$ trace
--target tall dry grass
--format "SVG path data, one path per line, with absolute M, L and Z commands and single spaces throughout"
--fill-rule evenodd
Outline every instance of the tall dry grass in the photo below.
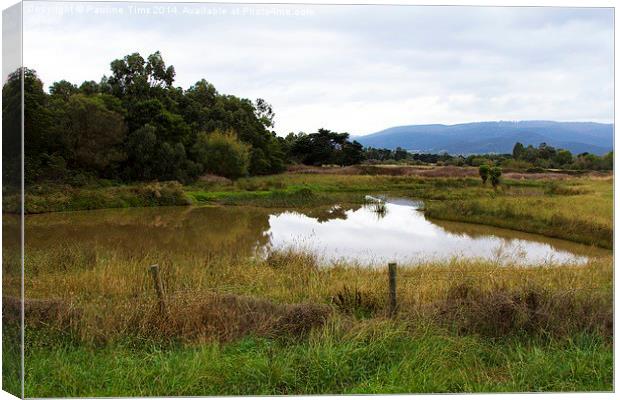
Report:
M 329 319 L 343 318 L 355 324 L 362 320 L 387 318 L 388 279 L 386 268 L 371 268 L 345 263 L 322 267 L 311 254 L 293 251 L 274 252 L 265 257 L 244 258 L 231 256 L 207 257 L 186 254 L 168 255 L 148 253 L 130 256 L 98 249 L 69 245 L 51 250 L 29 251 L 26 258 L 26 327 L 43 326 L 72 334 L 84 341 L 101 342 L 118 340 L 128 336 L 187 341 L 230 340 L 247 335 L 304 336 L 311 328 L 320 326 Z M 415 325 L 416 321 L 431 322 L 459 332 L 496 336 L 511 334 L 536 334 L 564 335 L 590 330 L 611 337 L 612 313 L 612 258 L 593 259 L 584 266 L 564 265 L 528 268 L 467 259 L 454 259 L 448 262 L 399 266 L 397 284 L 399 306 L 397 318 Z M 168 313 L 161 316 L 148 266 L 155 263 L 160 265 Z M 5 320 L 12 313 L 6 309 Z

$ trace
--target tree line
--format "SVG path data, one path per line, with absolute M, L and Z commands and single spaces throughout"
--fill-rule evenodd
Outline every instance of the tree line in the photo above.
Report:
M 534 171 L 544 169 L 589 170 L 613 170 L 613 151 L 601 156 L 587 152 L 574 155 L 568 150 L 556 148 L 543 142 L 537 147 L 531 145 L 525 146 L 517 141 L 511 154 L 491 154 L 451 155 L 447 153 L 438 154 L 414 153 L 409 152 L 399 147 L 394 150 L 368 147 L 364 149 L 365 161 L 371 163 L 393 163 L 426 164 L 478 167 L 484 165 L 500 165 L 506 168 Z
M 220 93 L 204 78 L 185 90 L 174 85 L 175 71 L 174 66 L 167 66 L 158 51 L 145 58 L 136 52 L 111 62 L 111 73 L 98 81 L 86 81 L 78 86 L 66 80 L 55 82 L 46 91 L 35 70 L 23 68 L 12 73 L 3 87 L 3 113 L 5 176 L 8 180 L 19 176 L 20 110 L 21 83 L 23 75 L 24 99 L 25 178 L 27 183 L 54 180 L 68 180 L 76 183 L 93 178 L 104 178 L 124 181 L 175 180 L 187 183 L 204 174 L 215 174 L 231 178 L 283 172 L 289 162 L 349 165 L 363 160 L 363 146 L 348 140 L 349 134 L 320 129 L 317 133 L 290 135 L 286 138 L 278 137 L 273 129 L 275 114 L 270 104 L 260 98 L 254 101 Z
M 21 88 L 23 76 L 24 100 L 25 179 L 27 184 L 45 181 L 61 181 L 79 185 L 95 178 L 122 181 L 176 180 L 188 184 L 204 174 L 214 174 L 234 179 L 242 176 L 272 174 L 284 171 L 289 163 L 301 163 L 309 165 L 350 165 L 362 163 L 399 163 L 478 166 L 487 165 L 520 168 L 613 169 L 613 153 L 602 156 L 585 153 L 576 155 L 543 143 L 537 147 L 516 144 L 512 154 L 495 154 L 460 156 L 445 154 L 414 154 L 402 148 L 390 149 L 365 148 L 348 134 L 321 129 L 313 133 L 291 133 L 284 137 L 277 136 L 274 130 L 275 113 L 271 105 L 263 99 L 250 100 L 220 93 L 207 80 L 202 79 L 186 89 L 174 85 L 176 73 L 174 67 L 166 65 L 160 53 L 156 52 L 144 58 L 137 52 L 111 62 L 110 75 L 76 85 L 66 80 L 51 83 L 48 92 L 34 70 L 26 68 L 13 72 L 3 86 L 3 175 L 6 182 L 18 181 L 20 176 Z

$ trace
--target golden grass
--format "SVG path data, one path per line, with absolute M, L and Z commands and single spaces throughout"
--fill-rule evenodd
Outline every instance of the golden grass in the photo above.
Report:
M 611 249 L 613 241 L 613 178 L 590 178 L 574 178 L 563 181 L 562 185 L 552 184 L 532 188 L 511 186 L 503 187 L 497 195 L 472 197 L 455 200 L 428 203 L 426 213 L 428 217 L 449 220 L 478 223 L 519 230 L 546 235 Z
M 72 261 L 60 270 L 56 264 L 58 259 L 43 251 L 31 254 L 27 261 L 25 286 L 27 299 L 51 299 L 62 302 L 69 310 L 79 310 L 79 320 L 72 323 L 81 338 L 87 340 L 113 340 L 129 335 L 166 336 L 183 340 L 228 339 L 248 334 L 272 334 L 288 318 L 291 332 L 322 323 L 326 314 L 321 307 L 329 306 L 342 315 L 357 318 L 385 318 L 387 313 L 388 282 L 386 268 L 365 268 L 350 264 L 339 264 L 328 267 L 319 266 L 315 258 L 308 254 L 290 251 L 273 253 L 265 258 L 214 257 L 207 259 L 190 255 L 163 256 L 154 254 L 132 257 L 96 249 L 70 246 L 56 250 L 67 253 L 64 259 Z M 594 259 L 582 266 L 527 267 L 509 266 L 474 260 L 454 260 L 447 262 L 400 266 L 398 273 L 399 318 L 413 321 L 421 317 L 448 325 L 461 321 L 457 328 L 482 333 L 529 329 L 532 319 L 544 314 L 544 320 L 533 329 L 558 332 L 580 329 L 607 331 L 611 320 L 612 294 L 612 262 L 610 258 Z M 159 263 L 171 319 L 158 319 L 157 300 L 148 268 L 152 263 Z M 485 318 L 497 307 L 504 309 L 504 320 L 493 329 L 494 319 Z M 466 295 L 454 296 L 461 289 Z M 36 267 L 36 273 L 28 273 Z
M 248 333 L 267 334 L 285 317 L 295 320 L 304 314 L 299 305 L 328 306 L 345 318 L 384 318 L 387 314 L 387 273 L 383 268 L 367 268 L 349 263 L 320 266 L 312 255 L 292 251 L 273 253 L 265 258 L 254 258 L 177 253 L 154 254 L 141 248 L 131 253 L 81 245 L 69 245 L 51 248 L 26 247 L 25 287 L 27 299 L 60 302 L 67 310 L 79 310 L 79 321 L 72 317 L 71 326 L 85 340 L 112 340 L 128 335 L 150 335 L 157 332 L 187 340 L 200 340 L 211 337 L 230 338 Z M 530 329 L 536 319 L 535 329 L 558 332 L 569 329 L 598 329 L 607 332 L 611 314 L 612 258 L 594 259 L 585 265 L 526 268 L 468 259 L 400 266 L 398 279 L 399 317 L 409 321 L 427 317 L 441 324 L 459 322 L 456 328 L 478 332 Z M 497 192 L 470 179 L 423 178 L 400 176 L 286 174 L 278 176 L 254 178 L 225 184 L 243 190 L 267 189 L 286 187 L 308 187 L 321 192 L 344 190 L 366 191 L 375 188 L 401 190 L 413 196 L 419 192 L 433 198 L 447 197 L 455 200 L 435 202 L 455 214 L 457 220 L 467 219 L 454 204 L 459 202 L 476 217 L 492 217 L 503 223 L 511 222 L 521 229 L 536 232 L 550 227 L 575 240 L 584 236 L 608 244 L 609 232 L 613 232 L 613 187 L 611 177 L 570 178 L 562 181 L 561 186 L 540 182 L 508 182 Z M 156 301 L 148 266 L 156 263 L 161 266 L 164 287 L 173 319 L 155 321 Z M 18 260 L 5 250 L 4 294 L 15 296 L 19 287 Z M 212 321 L 224 321 L 228 317 L 233 318 L 230 327 Z M 249 319 L 257 322 L 247 326 L 240 322 Z M 289 310 L 298 310 L 299 314 L 288 315 Z

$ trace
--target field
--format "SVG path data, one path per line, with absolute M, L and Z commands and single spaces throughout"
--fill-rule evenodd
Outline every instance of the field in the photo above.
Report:
M 467 259 L 399 266 L 397 284 L 398 310 L 392 317 L 389 312 L 386 268 L 364 268 L 347 262 L 321 267 L 313 255 L 298 251 L 273 251 L 265 258 L 226 256 L 201 257 L 183 252 L 137 251 L 133 254 L 102 248 L 68 243 L 56 249 L 27 248 L 26 271 L 26 397 L 254 394 L 455 392 L 612 390 L 613 265 L 611 256 L 593 259 L 583 266 L 561 265 L 528 268 Z M 135 187 L 84 187 L 65 195 L 62 201 L 51 187 L 29 192 L 29 199 L 36 199 L 36 211 L 133 205 L 129 193 L 124 203 L 107 203 L 101 199 L 118 190 L 154 199 L 146 205 L 184 203 L 225 205 L 294 206 L 340 202 L 362 202 L 366 194 L 384 193 L 424 200 L 428 217 L 482 223 L 548 235 L 607 248 L 612 246 L 613 185 L 611 176 L 531 175 L 507 177 L 496 191 L 468 173 L 461 177 L 373 174 L 369 171 L 337 171 L 305 173 L 299 172 L 231 181 L 212 179 L 174 190 L 174 196 L 164 196 Z M 159 302 L 146 266 L 160 264 L 165 302 Z M 11 268 L 3 281 L 5 296 L 16 296 L 16 270 Z M 17 315 L 15 301 L 5 297 L 4 317 L 10 331 Z M 16 353 L 4 351 L 4 365 L 16 362 Z M 17 265 L 9 251 L 4 251 L 4 265 Z M 19 383 L 10 374 L 4 386 L 13 387 Z

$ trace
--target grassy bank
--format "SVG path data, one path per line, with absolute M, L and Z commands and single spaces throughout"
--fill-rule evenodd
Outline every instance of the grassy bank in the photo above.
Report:
M 445 177 L 447 170 L 420 169 L 438 176 L 360 174 L 342 168 L 341 173 L 292 173 L 270 176 L 239 179 L 233 182 L 222 178 L 198 183 L 184 187 L 175 182 L 117 186 L 106 186 L 75 188 L 55 185 L 28 188 L 26 192 L 26 213 L 107 208 L 200 204 L 249 205 L 265 207 L 298 207 L 345 203 L 362 203 L 366 194 L 380 194 L 426 200 L 426 215 L 431 218 L 483 224 L 519 230 L 607 248 L 612 248 L 613 232 L 613 176 L 570 177 L 559 174 L 514 174 L 507 176 L 498 190 L 481 184 L 480 180 L 470 176 L 472 171 L 466 169 L 463 177 Z M 4 196 L 4 210 L 14 210 L 19 206 L 17 196 Z M 459 167 L 447 171 L 458 176 Z
M 545 183 L 543 195 L 535 195 L 525 192 L 520 195 L 509 195 L 517 191 L 512 188 L 497 196 L 485 196 L 439 202 L 428 202 L 426 206 L 426 215 L 431 218 L 476 223 L 518 230 L 550 236 L 611 249 L 613 242 L 613 182 L 611 178 L 605 179 L 575 179 L 560 183 Z
M 212 177 L 184 187 L 175 182 L 122 184 L 106 181 L 95 182 L 78 187 L 62 184 L 50 184 L 30 185 L 26 188 L 26 213 L 33 213 L 108 208 L 143 207 L 165 205 L 183 205 L 191 203 L 212 203 L 237 205 L 248 204 L 272 207 L 327 204 L 337 201 L 362 201 L 364 194 L 380 192 L 398 193 L 421 199 L 454 200 L 489 196 L 490 188 L 482 186 L 475 170 L 470 168 L 449 167 L 439 168 L 381 168 L 369 166 L 357 167 L 314 169 L 276 175 L 245 178 L 233 181 L 218 177 Z M 513 188 L 529 188 L 529 193 L 545 193 L 547 186 L 562 186 L 568 176 L 561 174 L 511 174 L 506 175 L 505 188 L 510 196 L 514 194 Z M 6 191 L 3 200 L 4 211 L 13 211 L 19 208 L 19 198 Z M 585 176 L 582 180 L 601 179 Z
M 612 390 L 612 259 L 593 259 L 588 265 L 527 268 L 469 260 L 401 266 L 398 276 L 399 311 L 393 319 L 388 318 L 387 271 L 342 263 L 323 269 L 311 255 L 291 251 L 272 253 L 267 258 L 205 257 L 185 254 L 125 254 L 91 247 L 83 248 L 68 244 L 51 255 L 48 249 L 31 250 L 26 266 L 27 330 L 26 396 L 86 396 L 344 393 L 574 390 Z M 167 311 L 162 315 L 146 267 L 156 261 L 161 265 Z M 5 300 L 5 323 L 11 324 L 11 302 Z M 62 272 L 57 269 L 58 256 L 65 260 Z
M 81 187 L 74 187 L 67 185 L 54 184 L 36 185 L 28 187 L 25 191 L 25 213 L 30 214 L 49 212 L 86 210 L 113 208 L 146 207 L 180 205 L 190 205 L 191 201 L 184 192 L 182 185 L 177 182 L 158 182 L 129 185 L 103 184 Z M 10 193 L 3 193 L 3 212 L 20 212 L 20 197 Z
M 374 175 L 315 174 L 288 174 L 239 180 L 233 183 L 186 187 L 187 194 L 196 203 L 213 203 L 237 205 L 247 204 L 270 207 L 328 204 L 338 202 L 362 202 L 365 195 L 380 193 L 426 200 L 426 215 L 431 218 L 483 224 L 529 232 L 611 249 L 613 238 L 613 176 L 573 177 L 539 174 L 513 174 L 512 179 L 505 179 L 498 190 L 481 184 L 480 180 L 470 177 L 451 178 L 445 177 Z

